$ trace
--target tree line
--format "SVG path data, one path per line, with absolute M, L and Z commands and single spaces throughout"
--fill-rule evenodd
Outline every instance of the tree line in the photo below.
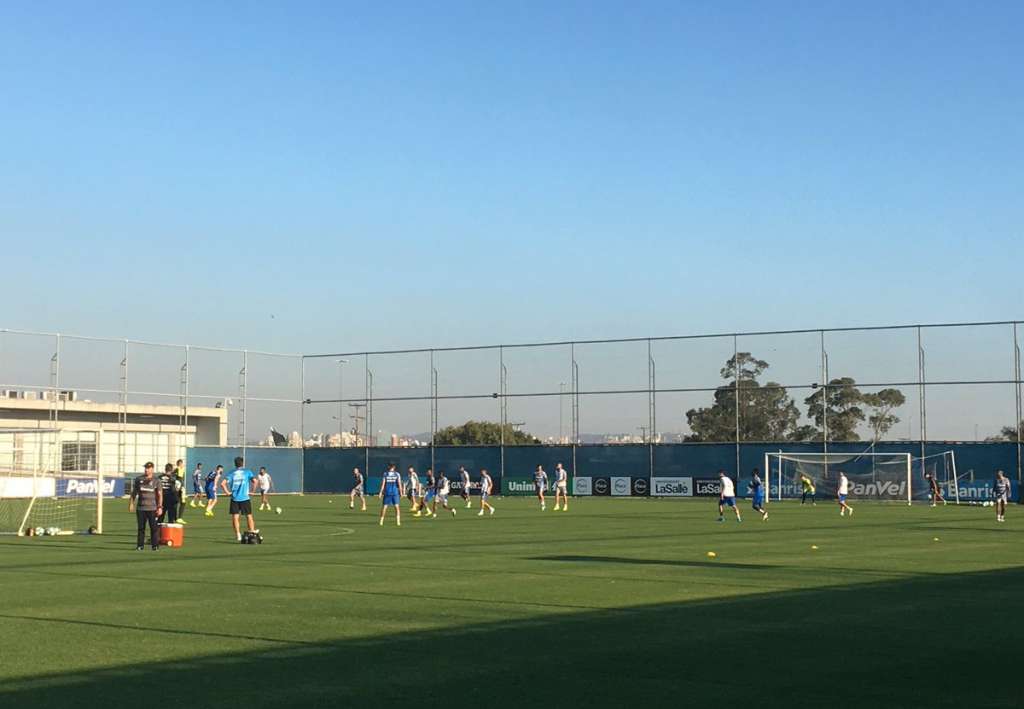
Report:
M 796 402 L 782 385 L 772 381 L 761 382 L 762 375 L 770 368 L 769 362 L 754 357 L 750 352 L 740 352 L 728 359 L 719 375 L 729 383 L 716 388 L 711 406 L 691 409 L 685 413 L 691 432 L 685 440 L 695 442 L 728 441 L 735 440 L 737 432 L 737 394 L 739 439 L 743 441 L 772 441 L 811 442 L 823 440 L 826 424 L 830 441 L 861 441 L 859 430 L 865 423 L 874 441 L 879 440 L 901 420 L 894 412 L 905 403 L 905 397 L 899 389 L 888 388 L 875 392 L 862 392 L 851 377 L 834 378 L 802 400 L 809 423 L 801 423 L 801 412 Z

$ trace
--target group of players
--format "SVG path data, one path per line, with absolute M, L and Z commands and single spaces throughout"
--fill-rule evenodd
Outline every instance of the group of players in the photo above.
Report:
M 135 512 L 137 517 L 137 550 L 144 549 L 145 533 L 149 528 L 151 547 L 155 550 L 159 548 L 157 524 L 168 522 L 186 525 L 184 517 L 186 507 L 204 507 L 204 516 L 213 517 L 219 491 L 231 499 L 229 511 L 236 539 L 241 542 L 240 516 L 245 515 L 248 533 L 258 534 L 253 516 L 250 495 L 260 492 L 260 510 L 271 510 L 269 496 L 273 483 L 265 467 L 261 467 L 257 475 L 245 467 L 243 458 L 235 457 L 235 470 L 225 475 L 221 464 L 204 474 L 200 462 L 193 472 L 193 495 L 186 505 L 187 493 L 182 473 L 183 461 L 179 459 L 176 465 L 166 464 L 164 474 L 154 476 L 154 463 L 146 462 L 144 472 L 132 482 L 128 512 Z
M 378 497 L 381 502 L 379 524 L 383 526 L 388 508 L 394 508 L 396 524 L 401 525 L 401 500 L 403 496 L 409 500 L 413 516 L 436 518 L 438 503 L 455 517 L 457 510 L 448 504 L 452 485 L 443 470 L 436 474 L 428 467 L 423 480 L 411 465 L 404 480 L 393 462 L 384 473 Z M 490 501 L 493 491 L 493 480 L 486 469 L 481 469 L 479 482 L 474 483 L 465 467 L 461 465 L 458 470 L 461 487 L 461 496 L 467 509 L 472 509 L 471 488 L 478 487 L 480 494 L 480 509 L 476 516 L 493 515 L 495 510 Z M 558 463 L 555 470 L 555 510 L 568 511 L 568 475 L 562 464 Z M 350 509 L 354 509 L 357 497 L 360 502 L 362 511 L 366 511 L 365 476 L 359 468 L 353 468 L 354 485 L 350 495 Z M 533 476 L 535 492 L 542 511 L 546 510 L 546 494 L 549 482 L 548 474 L 539 464 Z
M 742 522 L 742 517 L 736 502 L 735 484 L 724 470 L 720 470 L 719 522 L 724 522 L 725 507 L 733 508 L 737 522 Z M 1005 510 L 1011 491 L 1010 481 L 1001 470 L 997 470 L 993 485 L 993 494 L 997 522 L 1005 522 Z M 768 521 L 768 511 L 764 508 L 765 498 L 765 488 L 759 474 L 759 470 L 755 468 L 748 486 L 753 510 L 761 515 L 763 521 Z M 841 516 L 853 517 L 854 511 L 847 501 L 849 494 L 849 481 L 844 471 L 838 471 L 837 500 Z M 810 500 L 811 505 L 816 505 L 816 486 L 811 478 L 802 473 L 799 479 L 801 490 L 801 505 L 806 504 Z M 930 472 L 925 472 L 925 478 L 929 485 L 930 505 L 935 508 L 940 501 L 944 506 L 946 502 L 937 480 Z

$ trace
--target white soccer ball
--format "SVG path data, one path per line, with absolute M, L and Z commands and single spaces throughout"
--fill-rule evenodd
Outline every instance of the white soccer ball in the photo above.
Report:
M 282 508 L 280 507 L 276 507 L 275 509 L 275 513 L 279 515 L 282 514 Z
M 41 527 L 37 527 L 36 529 L 35 527 L 35 535 L 38 536 L 43 536 L 45 533 L 45 529 Z

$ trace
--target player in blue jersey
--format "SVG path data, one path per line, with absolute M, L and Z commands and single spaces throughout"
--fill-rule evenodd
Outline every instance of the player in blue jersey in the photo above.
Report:
M 546 509 L 545 495 L 548 482 L 548 478 L 547 474 L 543 469 L 542 465 L 538 465 L 534 475 L 535 492 L 540 503 L 542 512 Z
M 1011 492 L 1010 480 L 1004 474 L 1002 470 L 997 470 L 996 477 L 993 486 L 993 490 L 997 522 L 1004 522 L 1007 503 Z
M 382 502 L 379 520 L 379 524 L 383 526 L 387 510 L 390 505 L 395 509 L 397 527 L 401 525 L 400 502 L 404 492 L 404 486 L 400 475 L 397 471 L 396 465 L 391 463 L 383 477 L 380 491 L 378 495 Z
M 205 517 L 214 517 L 213 510 L 217 502 L 217 489 L 223 470 L 223 465 L 218 465 L 207 474 L 205 482 L 205 492 L 207 499 Z
M 364 477 L 358 467 L 353 469 L 354 486 L 350 494 L 350 509 L 354 509 L 354 502 L 357 495 L 361 501 L 361 511 L 366 511 L 366 504 L 364 487 L 365 485 Z
M 480 484 L 480 510 L 477 516 L 484 516 L 486 509 L 492 516 L 495 510 L 489 501 L 493 486 L 493 480 L 486 469 L 481 469 L 480 473 L 481 477 Z
M 752 472 L 752 478 L 748 486 L 752 499 L 752 506 L 753 510 L 759 512 L 762 516 L 762 520 L 766 521 L 768 517 L 768 512 L 764 509 L 765 495 L 765 490 L 757 468 L 754 468 Z
M 204 491 L 205 479 L 205 475 L 202 469 L 202 463 L 197 463 L 192 475 L 193 487 L 193 493 L 192 498 L 189 503 L 189 506 L 194 508 L 201 505 L 200 499 Z
M 557 463 L 555 471 L 555 505 L 554 510 L 557 511 L 560 509 L 559 503 L 562 502 L 562 511 L 568 511 L 568 502 L 567 491 L 568 485 L 567 472 L 563 467 L 561 463 Z
M 435 486 L 435 493 L 431 510 L 431 515 L 436 519 L 436 507 L 439 500 L 443 508 L 449 510 L 454 517 L 456 514 L 456 510 L 448 505 L 448 497 L 450 490 L 450 483 L 443 471 L 439 471 Z
M 240 529 L 240 515 L 246 515 L 247 528 L 249 532 L 254 533 L 258 531 L 255 527 L 250 497 L 256 475 L 250 470 L 244 467 L 244 461 L 242 457 L 234 458 L 235 470 L 223 478 L 220 483 L 222 491 L 231 496 L 230 511 L 232 519 L 232 525 L 237 541 L 241 541 L 242 537 Z
M 425 516 L 430 517 L 435 514 L 431 508 L 431 506 L 435 499 L 436 493 L 436 479 L 434 474 L 432 468 L 428 468 L 425 474 L 425 480 L 420 508 L 414 516 L 420 516 L 421 511 Z

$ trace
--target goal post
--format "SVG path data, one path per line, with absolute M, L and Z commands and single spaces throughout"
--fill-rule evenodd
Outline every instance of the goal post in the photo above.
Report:
M 101 531 L 104 477 L 96 455 L 97 445 L 96 432 L 59 429 L 28 428 L 24 429 L 0 428 L 0 534 L 24 536 L 28 531 L 41 529 L 46 533 L 70 534 L 83 531 Z
M 912 455 L 908 453 L 810 453 L 779 450 L 765 453 L 766 479 L 771 497 L 777 501 L 803 497 L 803 479 L 808 479 L 817 499 L 835 499 L 838 490 L 839 472 L 845 473 L 850 485 L 850 494 L 856 498 L 898 502 L 912 503 L 914 490 L 912 475 Z

